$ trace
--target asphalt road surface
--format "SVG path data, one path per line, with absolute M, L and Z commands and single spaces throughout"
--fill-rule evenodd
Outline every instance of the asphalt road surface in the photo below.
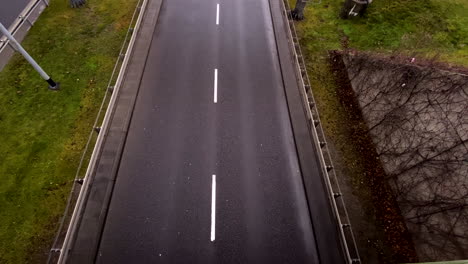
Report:
M 319 256 L 299 166 L 285 94 L 268 0 L 164 0 L 156 27 L 120 165 L 96 258 L 97 263 L 319 263 Z M 333 245 L 330 251 L 338 250 Z
M 19 15 L 30 1 L 31 0 L 0 0 L 0 21 L 4 26 L 8 28 Z

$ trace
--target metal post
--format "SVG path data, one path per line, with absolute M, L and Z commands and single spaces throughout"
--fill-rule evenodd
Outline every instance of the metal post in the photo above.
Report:
M 52 80 L 50 77 L 36 62 L 16 40 L 11 34 L 3 25 L 4 24 L 0 23 L 0 30 L 7 38 L 14 47 L 16 47 L 16 50 L 22 54 L 23 56 L 33 67 L 49 85 L 49 89 L 54 90 L 58 90 L 59 88 L 59 84 Z
M 19 20 L 20 19 L 23 21 L 29 22 L 28 23 L 30 26 L 31 28 L 33 25 L 33 24 L 27 17 L 23 16 L 19 16 Z

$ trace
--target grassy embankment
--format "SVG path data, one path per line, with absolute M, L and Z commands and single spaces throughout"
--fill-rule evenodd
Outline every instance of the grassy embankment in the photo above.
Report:
M 338 17 L 343 0 L 332 0 L 308 5 L 305 13 L 306 19 L 296 24 L 309 75 L 326 134 L 333 143 L 344 164 L 345 174 L 350 176 L 355 194 L 366 208 L 366 217 L 376 217 L 377 206 L 369 183 L 374 163 L 368 161 L 369 155 L 365 153 L 371 150 L 370 139 L 365 131 L 366 127 L 361 118 L 344 102 L 342 93 L 332 72 L 328 57 L 328 50 L 343 50 L 347 48 L 385 54 L 396 53 L 421 59 L 431 59 L 435 57 L 442 62 L 468 67 L 468 0 L 458 0 L 437 1 L 433 0 L 374 0 L 367 11 L 367 15 L 343 21 Z M 381 262 L 391 262 L 403 256 L 392 256 L 399 246 L 397 241 L 391 245 L 387 239 L 387 246 L 380 246 L 382 241 L 368 241 L 379 253 Z M 296 0 L 290 0 L 290 4 L 293 8 Z M 375 221 L 383 230 L 382 222 Z
M 137 0 L 89 0 L 85 7 L 78 9 L 68 8 L 68 1 L 52 0 L 49 8 L 46 9 L 28 35 L 23 44 L 30 53 L 55 80 L 61 83 L 61 90 L 57 92 L 49 91 L 46 84 L 22 57 L 16 54 L 0 75 L 0 263 L 43 263 L 55 233 L 57 223 L 62 213 L 81 154 L 101 101 L 109 78 L 136 4 Z

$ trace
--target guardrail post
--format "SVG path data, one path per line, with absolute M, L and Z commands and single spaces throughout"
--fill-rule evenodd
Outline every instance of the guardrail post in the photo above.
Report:
M 19 16 L 19 18 L 23 21 L 29 22 L 28 23 L 32 28 L 33 24 L 27 17 L 23 16 Z
M 333 196 L 334 198 L 338 198 L 342 196 L 342 194 L 340 193 L 334 193 Z
M 18 51 L 17 48 L 8 41 L 7 44 L 13 51 Z

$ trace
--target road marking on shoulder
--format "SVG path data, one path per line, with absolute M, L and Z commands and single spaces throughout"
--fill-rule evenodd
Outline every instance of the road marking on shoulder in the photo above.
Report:
M 216 20 L 216 25 L 219 25 L 219 10 L 220 6 L 218 3 L 217 5 Z
M 214 72 L 214 103 L 217 103 L 218 91 L 218 69 L 215 69 Z
M 211 213 L 211 241 L 213 242 L 215 239 L 215 229 L 216 211 L 216 175 L 212 175 L 212 194 Z

